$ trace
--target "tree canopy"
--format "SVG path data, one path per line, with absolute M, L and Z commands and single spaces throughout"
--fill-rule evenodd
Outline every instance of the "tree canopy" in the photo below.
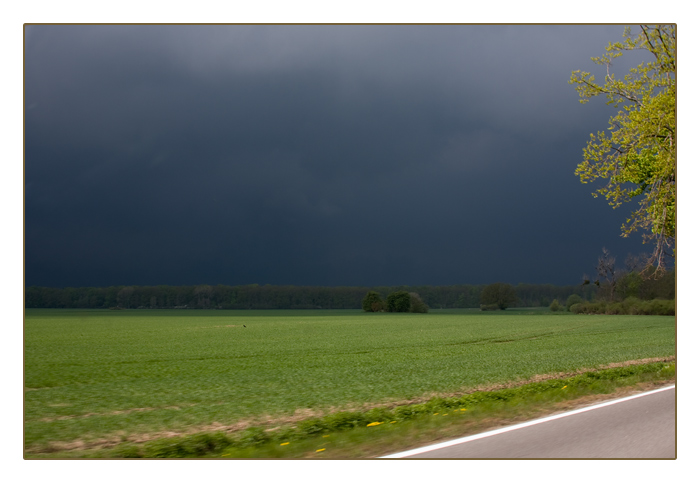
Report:
M 384 310 L 385 306 L 384 302 L 381 297 L 379 293 L 375 291 L 369 291 L 363 299 L 362 303 L 362 307 L 365 312 L 379 312 Z
M 570 79 L 584 104 L 594 97 L 604 94 L 609 104 L 623 109 L 610 118 L 608 132 L 601 131 L 592 135 L 583 153 L 584 161 L 579 164 L 575 172 L 584 184 L 598 179 L 607 180 L 607 184 L 594 191 L 593 196 L 603 195 L 614 209 L 626 201 L 637 200 L 639 205 L 622 226 L 622 237 L 638 230 L 643 232 L 644 241 L 654 243 L 654 251 L 646 266 L 663 270 L 665 257 L 675 253 L 676 219 L 676 25 L 641 25 L 641 30 L 634 36 L 629 27 L 625 28 L 622 42 L 610 43 L 606 48 L 606 54 L 590 59 L 595 63 L 606 67 L 605 83 L 599 84 L 590 72 L 574 71 Z M 625 52 L 639 50 L 650 53 L 650 61 L 641 63 L 620 80 L 610 71 L 613 61 Z
M 392 293 L 387 296 L 386 307 L 389 312 L 409 312 L 411 305 L 411 297 L 408 291 L 398 291 Z
M 517 302 L 517 297 L 515 289 L 512 285 L 505 283 L 501 283 L 499 282 L 486 286 L 481 293 L 481 303 L 484 305 L 497 305 L 500 310 L 504 310 L 508 307 L 516 306 Z

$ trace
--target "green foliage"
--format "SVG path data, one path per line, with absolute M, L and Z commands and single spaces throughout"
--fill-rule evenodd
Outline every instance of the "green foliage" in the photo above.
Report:
M 412 313 L 427 313 L 429 309 L 428 306 L 421 298 L 417 293 L 411 291 L 410 296 L 410 307 L 409 311 Z
M 408 291 L 398 291 L 390 294 L 387 298 L 386 307 L 389 312 L 408 312 L 411 307 L 411 297 Z
M 270 441 L 271 437 L 270 434 L 259 427 L 252 427 L 244 430 L 237 440 L 238 444 L 242 446 L 260 446 Z
M 362 306 L 362 302 L 368 291 L 375 291 L 383 296 L 397 290 L 420 293 L 422 299 L 430 307 L 442 309 L 449 308 L 479 308 L 483 286 L 477 285 L 421 286 L 397 287 L 317 287 L 254 285 L 238 286 L 213 285 L 210 292 L 206 286 L 134 286 L 130 301 L 130 307 L 144 310 L 157 309 L 235 309 L 239 310 L 254 309 L 355 309 Z M 58 288 L 30 286 L 25 289 L 25 308 L 81 308 L 127 310 L 123 307 L 118 307 L 117 295 L 123 287 L 104 287 Z M 572 293 L 577 293 L 590 300 L 596 286 L 557 286 L 549 284 L 521 284 L 516 285 L 516 292 L 520 305 L 528 307 L 545 306 L 554 298 L 562 300 Z M 673 298 L 665 295 L 667 290 L 650 297 L 640 294 L 640 298 Z M 672 276 L 669 289 L 673 290 L 674 285 Z
M 385 305 L 379 293 L 374 291 L 369 291 L 365 296 L 362 302 L 362 309 L 366 312 L 377 312 L 384 311 Z
M 559 303 L 557 299 L 554 299 L 550 305 L 549 307 L 550 311 L 556 312 L 557 311 L 563 310 L 563 308 Z
M 635 297 L 630 297 L 621 302 L 609 302 L 603 301 L 578 303 L 571 306 L 570 311 L 577 314 L 594 314 L 617 315 L 652 315 L 671 316 L 675 315 L 675 300 L 665 300 L 657 299 L 646 301 L 640 300 Z
M 654 253 L 650 262 L 662 269 L 667 248 L 674 247 L 676 225 L 676 25 L 641 26 L 639 34 L 632 36 L 630 28 L 625 28 L 622 42 L 610 43 L 602 57 L 591 59 L 597 64 L 605 67 L 607 71 L 603 84 L 598 84 L 590 72 L 573 71 L 571 80 L 584 104 L 594 97 L 601 95 L 606 96 L 610 105 L 624 108 L 610 119 L 608 132 L 601 131 L 591 137 L 583 153 L 584 160 L 575 171 L 582 183 L 607 180 L 606 184 L 594 192 L 594 196 L 603 195 L 613 208 L 633 199 L 639 200 L 639 206 L 622 226 L 622 235 L 626 236 L 639 229 L 644 232 L 644 239 L 655 243 Z M 651 54 L 651 61 L 639 64 L 621 79 L 609 71 L 614 60 L 625 52 L 643 50 Z
M 195 436 L 171 438 L 157 440 L 145 444 L 142 453 L 143 457 L 150 458 L 179 458 L 198 457 L 205 456 L 211 453 L 219 451 L 231 444 L 232 440 L 222 433 L 204 433 Z M 136 457 L 132 448 L 124 457 Z
M 582 310 L 583 303 L 575 303 L 577 304 L 573 304 L 569 309 L 569 311 L 576 314 L 583 313 Z
M 640 290 L 644 281 L 641 275 L 637 272 L 630 272 L 623 275 L 617 282 L 615 291 L 618 297 L 624 299 L 631 297 L 638 297 L 640 294 Z
M 643 279 L 639 288 L 639 298 L 644 300 L 663 299 L 674 299 L 676 296 L 676 275 L 675 270 L 665 271 L 661 276 L 649 278 L 643 278 Z
M 502 310 L 504 310 L 508 307 L 514 306 L 517 302 L 517 298 L 515 290 L 512 285 L 504 283 L 495 283 L 485 287 L 481 294 L 481 305 L 489 305 L 496 304 Z
M 575 304 L 576 304 L 580 303 L 584 301 L 580 296 L 576 294 L 571 294 L 567 299 L 565 306 L 566 311 L 571 311 L 571 307 Z

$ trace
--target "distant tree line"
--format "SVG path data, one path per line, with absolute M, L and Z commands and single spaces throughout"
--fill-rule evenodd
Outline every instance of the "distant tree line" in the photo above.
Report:
M 367 312 L 400 312 L 423 313 L 427 313 L 429 308 L 427 304 L 422 299 L 419 294 L 412 292 L 410 293 L 402 289 L 401 291 L 393 292 L 388 295 L 385 302 L 377 291 L 369 291 L 362 300 L 362 309 Z
M 369 290 L 377 292 L 383 301 L 391 294 L 399 291 L 418 294 L 427 307 L 434 309 L 449 308 L 480 308 L 483 285 L 360 287 L 331 287 L 252 285 L 235 286 L 215 285 L 172 286 L 161 285 L 157 286 L 131 286 L 56 288 L 31 286 L 25 289 L 25 308 L 135 308 L 242 309 L 357 309 L 362 307 L 363 299 Z M 546 284 L 519 284 L 514 286 L 517 300 L 515 307 L 536 306 L 549 306 L 553 299 L 566 300 L 571 294 L 577 294 L 585 301 L 592 301 L 603 288 L 593 284 L 561 286 Z M 670 299 L 675 298 L 675 274 L 669 271 L 661 280 L 641 280 L 634 276 L 616 283 L 617 293 L 626 296 L 633 295 L 641 299 L 665 298 Z

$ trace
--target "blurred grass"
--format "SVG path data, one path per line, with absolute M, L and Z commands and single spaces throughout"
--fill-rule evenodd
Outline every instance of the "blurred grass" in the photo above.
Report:
M 658 316 L 589 316 L 551 313 L 547 311 L 510 311 L 488 314 L 467 310 L 436 311 L 426 314 L 376 314 L 357 311 L 123 311 L 27 309 L 25 315 L 25 445 L 38 447 L 53 441 L 93 440 L 116 435 L 188 430 L 213 424 L 229 425 L 243 419 L 260 421 L 268 416 L 287 417 L 303 409 L 325 412 L 332 408 L 409 399 L 464 390 L 481 385 L 521 380 L 539 374 L 570 371 L 616 362 L 675 354 L 675 318 Z
M 485 431 L 500 426 L 540 417 L 554 411 L 592 402 L 582 398 L 610 394 L 619 397 L 635 390 L 647 390 L 659 385 L 665 385 L 675 379 L 675 362 L 661 362 L 594 371 L 562 379 L 553 379 L 495 391 L 477 392 L 460 397 L 434 398 L 424 403 L 358 412 L 339 412 L 319 418 L 311 418 L 296 424 L 273 428 L 255 427 L 236 433 L 209 432 L 186 436 L 155 439 L 144 444 L 124 443 L 108 448 L 30 456 L 42 458 L 323 458 L 343 459 L 350 458 L 370 458 L 435 442 Z

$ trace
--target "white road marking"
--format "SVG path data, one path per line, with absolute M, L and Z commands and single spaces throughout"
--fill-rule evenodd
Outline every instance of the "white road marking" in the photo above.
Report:
M 604 407 L 660 392 L 675 388 L 675 383 L 674 385 L 626 397 L 563 413 L 558 414 L 535 420 L 482 433 L 428 446 L 380 457 L 386 459 L 402 458 L 431 451 L 448 447 L 459 444 L 488 437 L 507 432 L 562 418 Z

